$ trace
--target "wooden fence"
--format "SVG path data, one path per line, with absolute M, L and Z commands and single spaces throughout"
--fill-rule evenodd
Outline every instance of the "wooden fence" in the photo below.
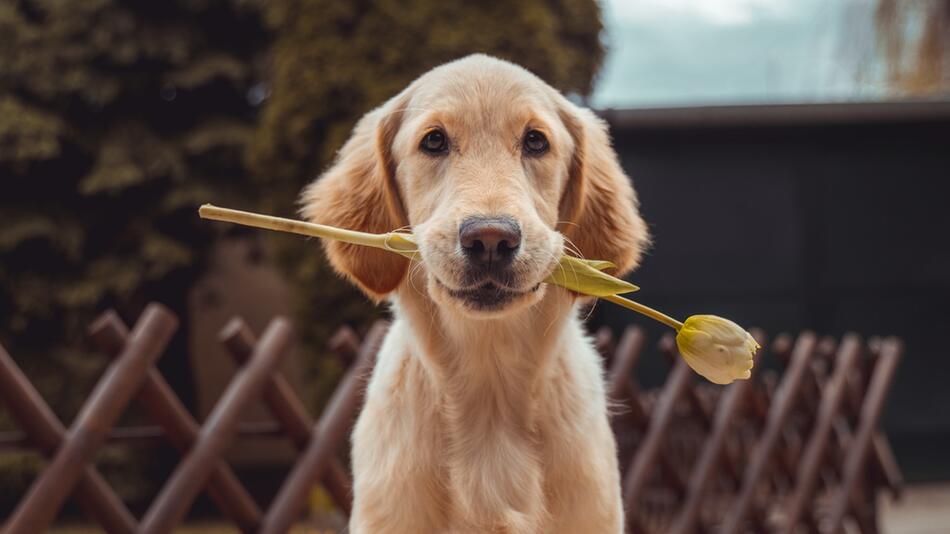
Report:
M 0 395 L 22 432 L 0 435 L 0 448 L 33 448 L 47 457 L 48 463 L 5 523 L 4 534 L 33 534 L 47 529 L 71 495 L 88 516 L 109 533 L 168 533 L 181 522 L 201 491 L 206 491 L 223 515 L 244 532 L 285 533 L 300 518 L 312 486 L 322 483 L 342 513 L 349 514 L 351 503 L 350 478 L 338 459 L 360 406 L 366 380 L 387 327 L 383 321 L 373 326 L 362 341 L 351 329 L 343 329 L 332 339 L 332 349 L 351 364 L 324 411 L 315 422 L 275 366 L 292 343 L 289 321 L 276 317 L 258 339 L 239 318 L 222 328 L 220 340 L 241 367 L 205 421 L 199 426 L 154 366 L 177 328 L 177 318 L 163 306 L 151 303 L 130 331 L 114 312 L 104 313 L 89 329 L 94 343 L 114 359 L 67 430 L 6 352 L 0 346 Z M 872 339 L 866 344 L 850 333 L 840 343 L 805 332 L 794 339 L 782 335 L 760 354 L 753 379 L 722 388 L 699 383 L 677 353 L 672 338 L 661 339 L 659 349 L 673 364 L 663 388 L 644 392 L 636 382 L 634 368 L 647 343 L 642 329 L 630 326 L 616 343 L 608 330 L 598 331 L 594 339 L 609 364 L 609 394 L 618 403 L 614 419 L 624 483 L 629 533 L 792 532 L 803 526 L 810 532 L 839 532 L 848 523 L 864 533 L 877 533 L 875 498 L 882 487 L 898 495 L 902 479 L 878 420 L 903 347 L 897 339 Z M 95 469 L 93 458 L 104 442 L 165 438 L 183 457 L 141 519 L 135 518 Z M 247 436 L 285 436 L 300 451 L 295 464 L 266 511 L 261 509 L 221 456 L 231 441 Z M 136 400 L 155 426 L 114 428 L 131 400 Z M 240 417 L 254 399 L 262 399 L 274 417 L 271 424 L 243 425 Z M 764 347 L 764 334 L 755 333 Z
M 620 450 L 624 500 L 630 534 L 716 532 L 727 534 L 776 532 L 790 534 L 803 527 L 808 532 L 842 533 L 847 523 L 862 533 L 877 533 L 876 495 L 884 487 L 897 498 L 903 481 L 886 436 L 878 429 L 878 422 L 903 346 L 896 338 L 872 339 L 864 346 L 856 334 L 845 335 L 840 345 L 830 338 L 819 340 L 807 331 L 794 339 L 784 335 L 758 354 L 753 378 L 723 388 L 697 382 L 684 361 L 678 357 L 672 335 L 660 339 L 659 350 L 669 358 L 673 366 L 662 389 L 642 392 L 632 371 L 647 341 L 642 330 L 634 326 L 625 331 L 615 349 L 608 331 L 599 332 L 595 339 L 610 362 L 608 393 L 621 407 L 613 422 Z M 763 332 L 753 332 L 763 347 L 767 345 Z

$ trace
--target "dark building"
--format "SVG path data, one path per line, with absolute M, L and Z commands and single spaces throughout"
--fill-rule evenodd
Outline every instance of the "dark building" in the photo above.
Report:
M 681 317 L 696 313 L 713 313 L 729 317 L 747 326 L 759 326 L 772 334 L 810 329 L 820 334 L 900 335 L 907 348 L 883 418 L 899 460 L 910 480 L 950 478 L 950 158 L 950 101 L 739 106 L 604 111 L 624 166 L 634 182 L 656 243 L 632 279 L 643 288 L 637 298 Z M 657 337 L 663 329 L 617 307 L 601 304 L 594 311 L 594 322 L 619 327 L 628 320 L 641 321 Z M 640 369 L 645 383 L 661 381 L 664 364 L 659 358 L 648 358 Z

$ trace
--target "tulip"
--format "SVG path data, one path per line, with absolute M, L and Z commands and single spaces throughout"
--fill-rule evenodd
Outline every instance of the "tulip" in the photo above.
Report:
M 728 384 L 737 379 L 750 379 L 754 355 L 760 347 L 748 332 L 730 320 L 712 315 L 695 315 L 682 322 L 645 305 L 619 295 L 639 290 L 637 286 L 602 272 L 615 266 L 608 261 L 584 259 L 563 255 L 554 271 L 544 282 L 564 287 L 572 291 L 601 298 L 642 314 L 669 326 L 677 331 L 676 344 L 685 361 L 694 371 L 716 384 Z M 354 244 L 384 249 L 412 260 L 419 260 L 418 247 L 411 233 L 391 232 L 383 234 L 374 234 L 218 207 L 206 203 L 199 208 L 199 215 L 203 218 L 314 237 L 334 239 Z
M 712 382 L 719 384 L 728 384 L 737 379 L 750 379 L 754 356 L 760 346 L 749 333 L 730 320 L 711 315 L 696 315 L 688 318 L 677 334 L 676 341 L 680 352 L 690 367 Z

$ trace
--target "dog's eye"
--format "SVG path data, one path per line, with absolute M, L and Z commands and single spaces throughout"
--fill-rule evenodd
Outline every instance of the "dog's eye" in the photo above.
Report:
M 548 151 L 549 145 L 548 141 L 544 134 L 537 130 L 530 130 L 525 135 L 523 141 L 523 148 L 525 153 L 529 155 L 536 156 L 542 155 Z
M 439 155 L 445 153 L 448 148 L 448 139 L 444 132 L 440 130 L 431 130 L 423 138 L 420 144 L 420 149 L 425 152 L 432 155 Z

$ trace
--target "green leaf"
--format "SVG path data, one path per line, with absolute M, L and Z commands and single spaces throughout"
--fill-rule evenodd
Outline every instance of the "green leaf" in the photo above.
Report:
M 603 260 L 585 260 L 565 255 L 561 257 L 558 268 L 547 278 L 546 282 L 564 287 L 578 293 L 600 297 L 615 295 L 638 291 L 638 287 L 630 283 L 602 272 L 602 269 L 615 267 L 611 262 Z

